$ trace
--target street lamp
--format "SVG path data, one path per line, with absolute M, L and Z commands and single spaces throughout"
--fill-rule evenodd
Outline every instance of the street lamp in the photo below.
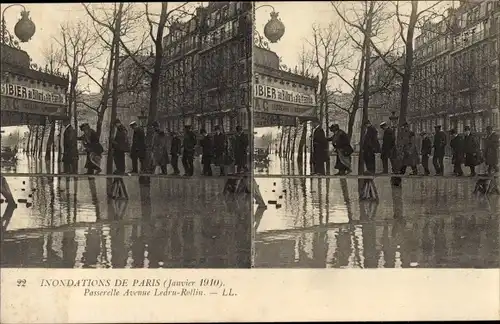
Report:
M 269 7 L 273 10 L 270 14 L 270 19 L 264 27 L 264 35 L 267 40 L 272 43 L 278 42 L 283 36 L 285 32 L 285 27 L 283 23 L 279 17 L 279 13 L 276 12 L 273 6 L 266 4 L 259 6 L 254 9 L 255 11 L 261 8 L 265 7 Z M 263 38 L 258 31 L 255 31 L 255 41 L 258 46 L 263 47 L 268 47 L 266 43 Z
M 2 29 L 1 42 L 10 46 L 16 45 L 11 36 L 8 32 L 6 28 L 5 15 L 5 11 L 10 8 L 14 6 L 19 6 L 23 8 L 23 10 L 21 13 L 21 17 L 16 24 L 14 28 L 14 32 L 18 39 L 22 42 L 28 42 L 32 37 L 35 33 L 36 27 L 32 20 L 29 17 L 29 13 L 23 5 L 19 4 L 12 4 L 5 7 L 2 12 Z

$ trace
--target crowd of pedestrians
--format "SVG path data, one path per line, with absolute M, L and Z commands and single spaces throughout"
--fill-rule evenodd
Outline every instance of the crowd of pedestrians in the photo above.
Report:
M 476 167 L 484 163 L 488 174 L 494 174 L 499 172 L 498 164 L 499 160 L 499 136 L 491 126 L 486 127 L 486 135 L 484 139 L 484 146 L 481 150 L 480 138 L 472 132 L 470 126 L 465 126 L 462 134 L 458 133 L 456 129 L 450 129 L 449 134 L 450 140 L 439 124 L 432 135 L 425 132 L 420 132 L 421 142 L 419 153 L 415 133 L 410 128 L 408 122 L 402 125 L 397 136 L 395 127 L 389 127 L 385 121 L 379 125 L 383 133 L 380 144 L 377 128 L 368 121 L 365 124 L 365 130 L 362 140 L 362 159 L 368 174 L 375 174 L 376 166 L 376 154 L 380 154 L 382 164 L 383 174 L 389 174 L 389 162 L 391 163 L 391 174 L 405 174 L 408 168 L 412 169 L 410 175 L 418 175 L 418 164 L 422 165 L 424 175 L 431 175 L 429 161 L 432 154 L 432 163 L 436 176 L 444 176 L 444 161 L 447 145 L 451 147 L 452 156 L 453 174 L 457 176 L 465 175 L 462 168 L 463 164 L 470 169 L 470 176 L 476 176 Z M 328 158 L 328 142 L 332 143 L 337 156 L 335 167 L 338 171 L 337 175 L 344 175 L 351 172 L 351 156 L 354 152 L 348 136 L 336 123 L 329 127 L 332 133 L 331 137 L 327 138 L 321 126 L 317 122 L 312 137 L 313 147 L 312 158 L 313 174 L 320 175 L 325 175 L 325 164 Z
M 147 140 L 145 131 L 135 121 L 129 124 L 132 135 L 131 143 L 129 143 L 129 137 L 127 128 L 118 118 L 114 124 L 113 134 L 110 142 L 115 169 L 113 174 L 155 173 L 159 169 L 161 174 L 180 175 L 179 162 L 180 157 L 184 171 L 184 176 L 194 176 L 194 161 L 198 151 L 201 151 L 202 176 L 213 176 L 212 164 L 219 168 L 219 175 L 227 175 L 230 166 L 234 165 L 236 173 L 242 173 L 248 171 L 248 156 L 249 140 L 248 135 L 244 133 L 241 126 L 237 126 L 234 134 L 228 135 L 223 132 L 220 126 L 214 126 L 214 134 L 209 134 L 205 129 L 201 129 L 199 135 L 195 133 L 190 125 L 186 125 L 183 136 L 174 131 L 166 133 L 157 121 L 152 124 L 153 134 L 151 149 L 147 150 Z M 62 142 L 62 160 L 65 173 L 78 174 L 78 148 L 77 141 L 81 141 L 86 151 L 85 174 L 97 174 L 102 172 L 101 161 L 104 150 L 95 131 L 86 122 L 79 127 L 83 134 L 79 137 L 72 125 L 68 122 L 63 131 Z M 131 161 L 132 169 L 126 172 L 126 156 L 128 152 Z M 168 165 L 172 167 L 172 173 L 168 172 Z

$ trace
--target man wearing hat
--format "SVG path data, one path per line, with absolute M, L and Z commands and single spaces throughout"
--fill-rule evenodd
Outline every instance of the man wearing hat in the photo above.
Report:
M 446 135 L 441 129 L 441 125 L 436 125 L 435 130 L 433 144 L 434 151 L 433 158 L 433 165 L 437 176 L 444 174 L 444 161 L 446 142 Z
M 450 146 L 452 150 L 452 155 L 453 173 L 457 176 L 462 176 L 463 174 L 462 165 L 464 157 L 464 142 L 462 137 L 457 133 L 456 129 L 452 129 L 450 132 L 451 139 L 450 140 Z
M 225 162 L 224 160 L 225 154 L 227 147 L 227 142 L 225 134 L 221 132 L 221 129 L 219 125 L 215 125 L 215 135 L 213 136 L 214 156 L 214 162 L 220 169 L 220 174 L 222 177 L 225 173 L 225 167 L 224 169 Z
M 476 166 L 483 162 L 481 160 L 480 146 L 479 142 L 475 134 L 472 134 L 471 131 L 470 126 L 464 126 L 464 132 L 463 147 L 465 155 L 465 166 L 470 167 L 470 176 L 476 176 Z
M 363 148 L 363 159 L 366 166 L 367 171 L 371 174 L 375 174 L 376 166 L 375 154 L 380 152 L 380 144 L 378 140 L 378 133 L 376 129 L 368 119 L 365 123 L 365 131 L 362 142 Z
M 112 139 L 113 158 L 115 165 L 116 169 L 115 174 L 125 174 L 125 154 L 129 149 L 129 143 L 127 131 L 119 119 L 116 119 L 114 125 L 115 127 L 113 141 Z
M 311 161 L 312 165 L 312 173 L 316 175 L 326 175 L 325 164 L 328 158 L 328 141 L 326 137 L 325 132 L 321 126 L 318 120 L 313 120 L 313 130 L 314 128 L 312 139 L 312 157 Z
M 484 154 L 485 156 L 485 164 L 487 165 L 489 174 L 498 173 L 499 171 L 498 163 L 499 159 L 499 145 L 500 147 L 499 137 L 496 133 L 491 126 L 487 126 L 486 129 L 485 148 Z
M 132 142 L 130 150 L 130 157 L 132 161 L 132 170 L 128 173 L 139 173 L 138 164 L 140 160 L 141 168 L 142 170 L 145 166 L 146 150 L 145 135 L 144 130 L 138 126 L 136 121 L 134 121 L 129 124 L 133 131 Z
M 428 135 L 425 131 L 422 131 L 420 135 L 422 139 L 421 146 L 422 165 L 424 169 L 424 174 L 426 175 L 430 175 L 429 164 L 429 157 L 432 153 L 432 143 Z
M 394 152 L 396 141 L 393 129 L 389 127 L 386 122 L 381 122 L 380 126 L 383 131 L 383 138 L 381 152 L 381 158 L 383 166 L 383 173 L 388 175 L 388 168 L 389 158 L 391 161 L 391 166 L 394 172 Z
M 236 128 L 236 133 L 234 137 L 234 157 L 236 172 L 239 173 L 247 171 L 248 169 L 247 165 L 249 140 L 248 135 L 244 133 L 242 128 L 239 124 Z
M 64 120 L 65 126 L 62 132 L 62 137 L 61 141 L 62 145 L 62 155 L 63 169 L 64 173 L 73 174 L 78 173 L 78 158 L 79 160 L 77 133 L 71 124 L 69 118 Z

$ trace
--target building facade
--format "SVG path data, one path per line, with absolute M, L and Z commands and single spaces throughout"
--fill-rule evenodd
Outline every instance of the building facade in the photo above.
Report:
M 498 129 L 500 125 L 499 117 L 500 97 L 499 47 L 500 39 L 500 2 L 485 0 L 483 1 L 461 1 L 459 7 L 449 9 L 447 17 L 436 23 L 426 23 L 422 29 L 422 34 L 416 37 L 414 69 L 409 113 L 414 129 L 418 131 L 432 131 L 434 125 L 441 125 L 447 130 L 455 127 L 460 133 L 467 124 L 476 132 L 483 133 L 488 125 Z
M 208 6 L 197 8 L 195 16 L 188 21 L 171 26 L 169 33 L 164 38 L 164 58 L 162 64 L 162 75 L 160 80 L 159 115 L 160 121 L 164 127 L 170 130 L 182 131 L 186 124 L 192 125 L 195 131 L 204 128 L 210 133 L 216 125 L 221 125 L 226 133 L 232 132 L 238 124 L 248 130 L 251 92 L 252 52 L 252 20 L 251 16 L 252 4 L 248 2 L 232 2 L 209 2 Z

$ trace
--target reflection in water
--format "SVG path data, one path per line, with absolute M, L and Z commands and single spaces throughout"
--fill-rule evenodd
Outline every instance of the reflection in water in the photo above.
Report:
M 106 178 L 72 178 L 68 177 L 48 178 L 40 177 L 35 178 L 8 178 L 16 199 L 27 199 L 30 204 L 19 204 L 17 209 L 9 208 L 7 204 L 1 204 L 2 214 L 2 228 L 1 267 L 115 268 L 164 268 L 168 267 L 225 268 L 250 268 L 250 196 L 223 195 L 224 179 L 176 179 L 156 178 L 147 183 L 139 183 L 138 178 L 123 178 L 130 200 L 107 199 Z
M 342 179 L 263 179 L 255 178 L 265 201 L 276 200 L 281 207 L 269 203 L 266 209 L 256 210 L 255 227 L 255 267 L 290 267 L 381 268 L 437 267 L 456 268 L 496 268 L 500 266 L 499 232 L 500 196 L 478 197 L 470 194 L 474 187 L 474 182 L 468 179 L 415 179 L 403 182 L 403 186 L 398 188 L 390 187 L 388 179 L 376 179 L 376 183 L 380 198 L 379 203 L 358 200 L 358 181 Z

